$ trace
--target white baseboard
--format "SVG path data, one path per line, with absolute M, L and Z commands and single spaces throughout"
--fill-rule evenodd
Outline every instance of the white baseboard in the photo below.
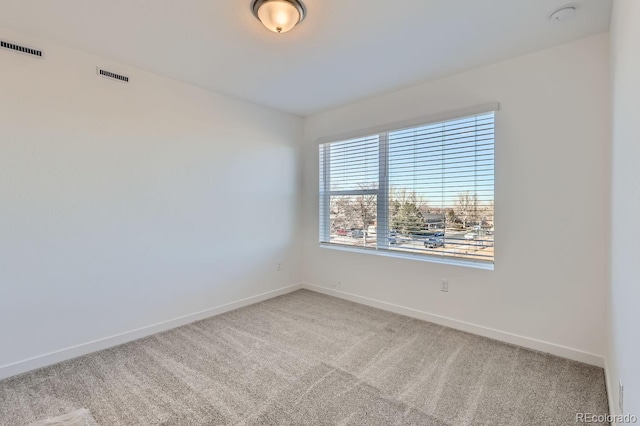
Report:
M 609 408 L 609 413 L 614 416 L 618 415 L 623 413 L 619 413 L 618 406 L 614 402 L 614 392 L 618 391 L 616 384 L 611 381 L 612 379 L 609 361 L 608 356 L 604 360 L 605 382 Z M 611 422 L 611 426 L 618 426 L 618 422 Z
M 575 349 L 490 328 L 374 299 L 315 285 L 304 283 L 285 287 L 169 320 L 115 335 L 0 366 L 0 380 L 19 374 L 81 356 L 93 352 L 122 344 L 164 331 L 259 302 L 303 288 L 370 306 L 472 333 L 508 343 L 601 367 L 605 367 L 604 357 Z M 607 367 L 605 368 L 610 408 L 612 412 L 616 411 L 613 405 Z
M 308 283 L 303 283 L 302 288 L 321 293 L 392 312 L 442 325 L 452 328 L 534 350 L 604 368 L 604 360 L 602 356 L 586 352 L 576 349 L 518 335 L 471 323 L 386 302 Z
M 301 283 L 289 286 L 218 306 L 169 320 L 115 335 L 55 351 L 16 362 L 0 366 L 0 380 L 19 374 L 81 356 L 93 352 L 115 346 L 204 319 L 288 293 L 302 288 Z

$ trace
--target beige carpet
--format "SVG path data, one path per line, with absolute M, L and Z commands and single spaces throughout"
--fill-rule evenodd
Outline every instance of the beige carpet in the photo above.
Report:
M 451 329 L 304 290 L 296 292 L 180 328 L 9 379 L 0 382 L 0 425 L 19 426 L 86 407 L 101 426 L 160 425 L 475 425 L 575 425 L 575 412 L 608 413 L 603 369 L 519 348 Z

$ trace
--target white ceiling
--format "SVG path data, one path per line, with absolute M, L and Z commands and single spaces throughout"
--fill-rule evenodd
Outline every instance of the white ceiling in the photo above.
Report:
M 2 0 L 0 26 L 43 38 L 153 72 L 281 110 L 304 116 L 339 105 L 512 57 L 608 30 L 612 0 L 579 0 L 568 3 L 563 0 L 304 0 L 308 10 L 307 19 L 288 34 L 269 33 L 251 14 L 249 0 L 31 0 Z M 551 12 L 564 5 L 577 6 L 576 18 L 555 24 L 547 19 Z

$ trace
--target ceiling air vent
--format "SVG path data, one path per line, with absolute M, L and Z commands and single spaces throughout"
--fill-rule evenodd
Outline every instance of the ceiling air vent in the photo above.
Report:
M 103 69 L 97 68 L 98 74 L 101 76 L 123 82 L 128 83 L 129 81 L 129 77 L 112 72 Z
M 43 54 L 42 51 L 19 45 L 2 40 L 0 40 L 0 47 L 4 48 L 18 52 L 42 58 Z

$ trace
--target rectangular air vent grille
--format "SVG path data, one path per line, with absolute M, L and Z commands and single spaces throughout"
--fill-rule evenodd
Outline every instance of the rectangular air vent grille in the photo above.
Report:
M 27 54 L 34 56 L 41 57 L 43 56 L 42 51 L 35 49 L 30 48 L 12 43 L 0 40 L 0 47 L 8 49 Z
M 129 77 L 118 74 L 108 71 L 102 69 L 98 69 L 99 75 L 124 82 L 129 82 Z

